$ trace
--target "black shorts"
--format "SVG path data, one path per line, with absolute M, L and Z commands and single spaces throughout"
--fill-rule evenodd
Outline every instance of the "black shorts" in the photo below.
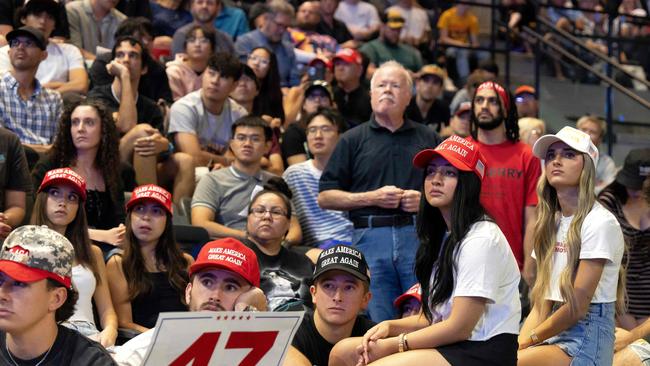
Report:
M 444 346 L 435 348 L 452 366 L 516 366 L 518 345 L 517 335 L 504 333 L 493 337 L 485 341 L 463 341 Z

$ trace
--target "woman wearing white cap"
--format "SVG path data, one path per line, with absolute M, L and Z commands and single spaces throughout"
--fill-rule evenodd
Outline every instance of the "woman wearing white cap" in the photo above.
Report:
M 534 249 L 533 256 L 537 262 L 537 277 L 532 292 L 533 307 L 520 332 L 518 359 L 518 365 L 612 365 L 614 345 L 614 319 L 616 311 L 624 307 L 624 287 L 621 283 L 621 262 L 624 250 L 623 236 L 616 218 L 596 201 L 594 193 L 595 169 L 598 159 L 598 151 L 588 135 L 571 127 L 565 127 L 555 135 L 545 135 L 536 142 L 533 149 L 535 155 L 544 160 L 545 172 L 539 181 L 537 189 L 539 202 L 534 234 Z
M 117 335 L 117 317 L 112 303 L 106 276 L 106 269 L 101 249 L 95 245 L 92 245 L 88 235 L 88 229 L 85 211 L 86 191 L 86 183 L 84 178 L 69 168 L 61 168 L 47 171 L 38 189 L 30 223 L 34 225 L 45 225 L 64 236 L 70 241 L 74 248 L 75 257 L 72 269 L 72 285 L 79 295 L 73 315 L 61 324 L 99 342 L 105 347 L 114 346 Z M 93 299 L 96 306 L 102 328 L 101 333 L 94 322 L 93 307 Z
M 433 150 L 429 149 L 421 151 L 414 157 L 413 165 L 426 171 L 417 223 L 418 233 L 421 243 L 416 256 L 415 272 L 422 289 L 422 310 L 419 314 L 400 319 L 385 321 L 368 330 L 362 339 L 350 339 L 338 343 L 330 355 L 330 365 L 411 365 L 516 366 L 517 336 L 521 314 L 518 287 L 520 276 L 516 260 L 504 235 L 482 206 L 479 199 L 482 179 L 487 170 L 485 160 L 476 144 L 454 134 Z M 357 353 L 350 351 L 356 346 Z

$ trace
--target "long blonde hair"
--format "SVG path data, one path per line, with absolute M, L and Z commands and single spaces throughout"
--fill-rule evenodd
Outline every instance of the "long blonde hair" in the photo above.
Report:
M 534 228 L 534 247 L 537 263 L 537 274 L 536 281 L 531 293 L 531 300 L 537 304 L 541 304 L 549 290 L 554 248 L 556 244 L 556 234 L 561 212 L 556 190 L 549 183 L 544 173 L 542 174 L 537 185 L 538 202 L 537 209 L 537 217 Z M 577 311 L 577 303 L 573 285 L 573 281 L 577 270 L 582 240 L 580 235 L 583 222 L 597 200 L 594 193 L 595 167 L 590 157 L 583 153 L 583 168 L 580 176 L 578 190 L 578 207 L 570 224 L 567 234 L 566 242 L 568 258 L 567 265 L 560 274 L 560 291 L 562 298 L 569 306 L 574 315 Z M 625 272 L 621 265 L 619 272 L 616 307 L 617 313 L 625 312 Z

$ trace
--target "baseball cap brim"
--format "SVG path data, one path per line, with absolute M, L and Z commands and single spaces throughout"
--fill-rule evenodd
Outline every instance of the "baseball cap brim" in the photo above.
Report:
M 47 271 L 35 268 L 32 268 L 23 264 L 7 260 L 0 260 L 0 272 L 3 272 L 13 279 L 17 281 L 28 283 L 39 281 L 48 278 L 50 278 L 64 285 L 69 288 L 71 284 L 71 279 L 67 278 L 63 278 Z
M 23 29 L 19 28 L 13 30 L 7 34 L 6 38 L 8 42 L 16 38 L 21 36 L 25 36 L 31 38 L 37 45 L 41 50 L 45 50 L 47 45 L 44 43 L 37 37 L 32 33 L 30 31 Z
M 580 152 L 584 153 L 588 153 L 588 152 L 577 146 L 571 141 L 566 141 L 559 137 L 555 135 L 544 135 L 538 139 L 535 143 L 533 147 L 533 151 L 534 155 L 540 159 L 544 160 L 546 157 L 546 153 L 551 145 L 557 142 L 564 142 L 573 149 Z
M 643 182 L 645 181 L 646 177 L 641 176 L 637 174 L 633 175 L 628 171 L 621 169 L 616 176 L 615 181 L 619 183 L 625 187 L 634 190 L 640 190 L 643 186 Z
M 224 261 L 219 263 L 206 262 L 202 263 L 196 263 L 190 266 L 189 273 L 190 277 L 197 273 L 209 268 L 216 269 L 224 269 L 234 273 L 238 275 L 244 279 L 250 284 L 256 287 L 260 287 L 259 281 L 248 277 L 241 273 L 241 267 L 236 265 L 229 262 Z
M 64 184 L 73 187 L 77 193 L 85 202 L 87 193 L 85 190 L 81 190 L 78 185 L 77 185 L 70 180 L 62 177 L 61 178 L 57 178 L 49 180 L 46 184 L 41 184 L 41 185 L 38 190 L 38 193 L 42 191 L 46 188 L 55 185 L 60 185 Z
M 350 268 L 349 266 L 337 264 L 333 264 L 325 267 L 322 267 L 317 271 L 313 274 L 313 279 L 315 282 L 317 278 L 327 272 L 334 270 L 339 270 L 348 273 L 361 280 L 368 283 L 370 282 L 370 278 L 366 275 L 362 275 L 361 273 Z
M 436 157 L 441 157 L 448 161 L 451 165 L 458 169 L 462 171 L 473 171 L 473 169 L 460 160 L 453 156 L 451 152 L 444 150 L 439 151 L 431 149 L 427 149 L 419 152 L 413 159 L 413 164 L 415 167 L 423 169 L 426 168 L 431 160 Z
M 401 295 L 393 302 L 394 307 L 399 308 L 404 302 L 410 298 L 414 298 L 421 302 L 421 298 L 416 294 L 412 293 L 405 293 Z

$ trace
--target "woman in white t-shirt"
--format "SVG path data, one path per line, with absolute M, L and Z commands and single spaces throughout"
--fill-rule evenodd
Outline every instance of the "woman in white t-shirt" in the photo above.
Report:
M 597 202 L 594 195 L 595 169 L 598 159 L 598 151 L 588 135 L 571 127 L 565 127 L 555 135 L 542 136 L 534 145 L 534 155 L 544 160 L 545 174 L 538 183 L 539 202 L 535 227 L 533 256 L 537 262 L 537 277 L 532 292 L 533 307 L 521 330 L 519 340 L 518 365 L 612 365 L 614 345 L 614 319 L 616 311 L 624 308 L 624 287 L 621 282 L 621 262 L 624 250 L 624 241 L 621 229 L 615 217 Z
M 61 168 L 47 171 L 38 189 L 30 223 L 36 225 L 45 225 L 63 235 L 71 242 L 74 248 L 75 258 L 72 270 L 72 285 L 78 294 L 74 312 L 62 325 L 75 330 L 107 347 L 113 346 L 116 342 L 118 323 L 116 313 L 113 306 L 106 276 L 106 270 L 101 249 L 92 244 L 88 236 L 88 229 L 84 206 L 86 199 L 86 184 L 85 179 L 70 168 Z M 94 320 L 93 309 L 93 300 L 94 300 L 102 329 L 100 332 Z
M 415 271 L 422 288 L 422 310 L 419 314 L 400 319 L 385 321 L 370 329 L 363 337 L 339 342 L 330 355 L 330 365 L 370 364 L 375 365 L 485 365 L 516 366 L 517 340 L 521 310 L 518 289 L 520 276 L 517 264 L 505 237 L 493 220 L 488 217 L 480 202 L 481 181 L 487 169 L 484 159 L 473 142 L 454 135 L 443 142 L 434 150 L 423 150 L 414 157 L 414 166 L 426 170 L 418 219 L 418 233 L 421 243 L 417 253 Z

